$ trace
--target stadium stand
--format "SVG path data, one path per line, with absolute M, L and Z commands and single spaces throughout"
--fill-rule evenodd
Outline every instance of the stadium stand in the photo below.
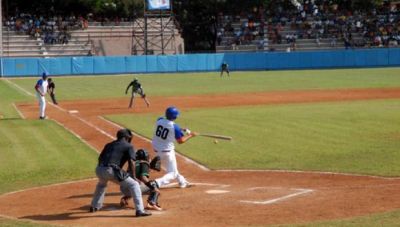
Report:
M 139 55 L 144 54 L 144 43 L 144 19 L 138 19 L 134 22 L 123 21 L 113 22 L 88 22 L 82 18 L 78 19 L 69 19 L 66 21 L 56 21 L 56 19 L 41 19 L 36 23 L 34 18 L 26 15 L 21 18 L 12 18 L 8 19 L 3 28 L 3 56 L 8 57 L 42 57 L 65 56 L 84 56 L 91 55 L 104 56 L 127 55 Z M 161 43 L 162 37 L 167 45 L 165 54 L 169 54 L 184 53 L 184 43 L 178 30 L 171 23 L 159 24 L 156 19 L 149 19 L 147 35 L 149 42 L 147 47 L 153 50 L 153 54 L 162 54 L 156 43 Z M 171 44 L 170 40 L 166 40 L 173 33 L 175 42 Z M 160 36 L 160 26 L 162 26 L 163 36 Z
M 356 48 L 387 47 L 397 47 L 400 43 L 400 6 L 399 2 L 386 2 L 380 7 L 371 11 L 352 10 L 347 4 L 339 5 L 332 1 L 305 1 L 297 7 L 286 1 L 275 0 L 269 8 L 256 7 L 238 15 L 224 15 L 222 11 L 218 18 L 217 45 L 216 52 L 243 51 L 297 51 L 343 49 Z

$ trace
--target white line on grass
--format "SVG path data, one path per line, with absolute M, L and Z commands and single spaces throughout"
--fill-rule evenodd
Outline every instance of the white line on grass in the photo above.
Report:
M 13 82 L 8 79 L 5 78 L 4 81 L 5 81 L 17 88 L 21 91 L 28 95 L 29 96 L 34 96 L 34 94 L 28 91 L 17 84 Z
M 310 193 L 314 191 L 315 190 L 307 189 L 289 189 L 291 190 L 298 191 L 285 196 L 284 196 L 273 199 L 262 201 L 241 200 L 240 201 L 240 202 L 245 203 L 257 204 L 262 205 L 266 205 L 276 203 L 285 200 L 308 193 Z M 259 186 L 258 188 L 260 188 Z M 267 188 L 266 186 L 265 188 Z
M 67 127 L 61 123 L 57 121 L 53 121 L 57 124 L 64 128 L 79 139 L 81 141 L 92 149 L 97 153 L 101 153 L 99 151 L 85 140 L 84 140 L 77 134 Z
M 49 185 L 39 186 L 26 189 L 19 190 L 11 192 L 10 192 L 0 195 L 0 198 L 3 197 L 18 193 L 23 192 L 39 189 L 52 187 L 57 186 L 66 185 L 70 184 L 86 182 L 90 181 L 97 180 L 97 178 L 92 178 L 88 179 L 84 179 L 82 180 L 71 181 L 60 183 L 53 184 Z
M 361 177 L 366 177 L 379 179 L 390 180 L 399 180 L 400 178 L 400 177 L 386 177 L 370 175 L 355 174 L 347 173 L 339 173 L 323 171 L 310 171 L 290 170 L 254 170 L 248 169 L 250 170 L 239 169 L 241 170 L 233 169 L 224 169 L 222 170 L 216 170 L 214 171 L 221 172 L 268 172 L 275 173 L 273 172 L 282 173 L 301 173 L 305 174 L 334 175 L 342 176 Z
M 26 119 L 22 112 L 16 107 L 15 103 L 12 103 L 13 106 L 19 115 L 22 119 Z

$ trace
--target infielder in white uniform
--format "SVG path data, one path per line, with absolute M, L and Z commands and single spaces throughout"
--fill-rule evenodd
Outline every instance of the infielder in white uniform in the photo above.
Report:
M 170 107 L 166 109 L 165 116 L 158 119 L 155 125 L 155 131 L 153 136 L 152 143 L 154 149 L 157 153 L 161 160 L 161 162 L 166 168 L 166 173 L 163 177 L 156 179 L 157 184 L 161 187 L 164 185 L 169 184 L 171 180 L 177 179 L 181 188 L 185 188 L 189 186 L 189 182 L 180 174 L 177 167 L 177 163 L 175 155 L 175 149 L 174 140 L 181 144 L 198 134 L 190 131 L 186 129 L 186 136 L 183 132 L 179 125 L 173 121 L 178 117 L 179 113 L 178 109 L 174 107 Z
M 46 101 L 45 96 L 47 92 L 48 88 L 48 83 L 47 79 L 48 77 L 46 72 L 43 72 L 42 77 L 42 79 L 39 79 L 36 84 L 35 87 L 36 93 L 39 103 L 39 119 L 40 119 L 44 120 L 46 117 L 45 113 L 46 105 Z

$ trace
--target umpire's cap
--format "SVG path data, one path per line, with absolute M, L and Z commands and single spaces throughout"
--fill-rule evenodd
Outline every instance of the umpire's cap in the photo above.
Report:
M 132 137 L 133 137 L 132 133 L 130 129 L 124 128 L 126 129 L 120 129 L 117 133 L 117 139 L 119 140 L 123 138 L 124 138 L 129 142 L 131 142 Z
M 170 108 L 169 106 L 166 110 L 165 115 L 168 120 L 174 120 L 178 117 L 179 113 L 179 111 L 176 107 L 172 106 Z

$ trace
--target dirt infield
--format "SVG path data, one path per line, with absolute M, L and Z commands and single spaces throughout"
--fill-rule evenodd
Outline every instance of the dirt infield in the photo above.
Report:
M 56 224 L 91 226 L 130 226 L 134 225 L 147 226 L 212 226 L 259 225 L 294 223 L 305 223 L 313 221 L 345 218 L 398 209 L 400 202 L 400 178 L 384 178 L 369 176 L 359 176 L 328 173 L 292 172 L 278 171 L 210 171 L 179 155 L 178 160 L 180 171 L 196 186 L 185 189 L 180 189 L 174 186 L 162 190 L 161 203 L 165 211 L 153 212 L 154 216 L 143 218 L 133 218 L 135 212 L 130 209 L 118 209 L 119 199 L 118 189 L 113 183 L 109 186 L 104 209 L 96 213 L 88 213 L 89 204 L 96 184 L 96 179 L 36 188 L 7 194 L 0 196 L 0 215 Z M 107 114 L 153 112 L 162 113 L 166 107 L 173 104 L 182 109 L 229 106 L 332 101 L 400 98 L 400 89 L 354 89 L 342 90 L 253 93 L 240 94 L 173 97 L 155 97 L 150 99 L 152 106 L 147 109 L 141 99 L 137 100 L 135 110 L 127 109 L 128 99 L 70 101 L 62 103 L 60 107 L 50 106 L 48 110 L 48 116 L 61 124 L 97 150 L 101 150 L 104 144 L 112 139 L 118 127 L 99 116 Z M 37 105 L 33 103 L 18 104 L 18 107 L 26 118 L 37 118 Z M 149 141 L 135 136 L 134 141 L 136 147 L 144 147 L 150 150 Z

